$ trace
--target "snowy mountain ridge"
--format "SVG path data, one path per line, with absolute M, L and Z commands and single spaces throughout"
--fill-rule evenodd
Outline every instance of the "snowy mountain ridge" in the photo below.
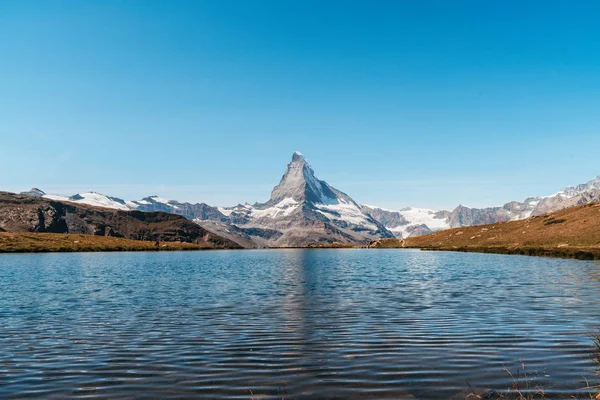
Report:
M 162 211 L 181 215 L 223 236 L 239 241 L 241 236 L 248 247 L 287 246 L 299 246 L 336 241 L 344 243 L 363 243 L 382 237 L 405 237 L 423 235 L 435 231 L 457 227 L 509 221 L 521 219 L 592 201 L 600 201 L 600 176 L 586 183 L 568 187 L 550 196 L 529 197 L 522 202 L 513 201 L 497 207 L 475 208 L 460 205 L 451 211 L 408 207 L 396 211 L 370 205 L 359 205 L 349 196 L 317 178 L 310 164 L 301 153 L 295 152 L 280 181 L 274 188 L 267 203 L 246 204 L 230 207 L 214 207 L 201 202 L 195 204 L 166 199 L 155 195 L 138 200 L 129 201 L 92 191 L 77 194 L 69 197 L 50 195 L 36 188 L 23 193 L 31 196 L 44 197 L 52 200 L 73 202 L 117 210 Z
M 387 221 L 383 224 L 398 237 L 418 236 L 440 230 L 464 226 L 479 225 L 525 219 L 531 216 L 540 215 L 569 207 L 594 201 L 600 201 L 600 175 L 587 183 L 568 187 L 552 195 L 532 197 L 526 199 L 522 202 L 515 201 L 509 202 L 501 206 L 484 208 L 476 208 L 460 205 L 451 211 L 441 211 L 413 208 L 405 208 L 398 211 L 392 211 L 376 207 L 363 205 L 371 214 L 382 221 Z

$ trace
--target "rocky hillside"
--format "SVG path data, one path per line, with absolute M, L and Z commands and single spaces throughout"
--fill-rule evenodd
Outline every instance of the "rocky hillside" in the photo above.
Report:
M 21 195 L 4 192 L 0 192 L 0 231 L 11 232 L 35 232 L 83 234 L 118 237 L 139 240 L 173 242 L 177 241 L 208 245 L 219 248 L 239 248 L 240 244 L 212 233 L 183 217 L 162 212 L 123 211 L 47 199 L 40 196 Z

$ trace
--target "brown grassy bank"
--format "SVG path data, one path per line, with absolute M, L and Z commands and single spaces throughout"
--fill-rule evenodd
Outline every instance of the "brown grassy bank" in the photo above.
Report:
M 384 239 L 374 242 L 370 247 L 383 248 L 418 248 L 426 250 L 436 250 L 528 255 L 583 259 L 600 259 L 600 204 L 596 203 L 573 207 L 549 214 L 531 217 L 524 220 L 477 226 L 457 228 L 433 233 L 428 235 L 401 240 L 397 239 Z
M 0 253 L 45 252 L 74 252 L 123 251 L 162 251 L 185 250 L 202 250 L 213 249 L 214 247 L 199 244 L 175 242 L 158 242 L 143 241 L 112 237 L 78 234 L 31 233 L 18 233 L 0 232 Z

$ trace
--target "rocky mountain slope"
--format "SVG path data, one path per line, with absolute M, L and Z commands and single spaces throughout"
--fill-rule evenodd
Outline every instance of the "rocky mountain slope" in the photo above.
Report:
M 183 217 L 163 212 L 124 211 L 59 201 L 44 198 L 40 196 L 22 195 L 4 192 L 0 192 L 0 231 L 9 232 L 28 232 L 71 233 L 118 237 L 140 240 L 175 242 L 177 241 L 207 245 L 218 248 L 240 248 L 239 244 L 210 232 Z

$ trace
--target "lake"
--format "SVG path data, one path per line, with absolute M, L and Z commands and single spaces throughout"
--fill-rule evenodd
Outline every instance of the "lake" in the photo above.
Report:
M 586 386 L 584 376 L 595 382 L 595 365 L 591 358 L 592 343 L 589 337 L 600 325 L 600 263 L 531 257 L 404 250 L 317 249 L 313 250 L 279 250 L 134 253 L 0 254 L 0 398 L 171 399 L 316 399 L 464 399 L 470 390 L 505 389 L 513 382 L 503 367 L 516 374 L 522 363 L 534 385 L 541 384 L 552 399 L 569 395 Z

